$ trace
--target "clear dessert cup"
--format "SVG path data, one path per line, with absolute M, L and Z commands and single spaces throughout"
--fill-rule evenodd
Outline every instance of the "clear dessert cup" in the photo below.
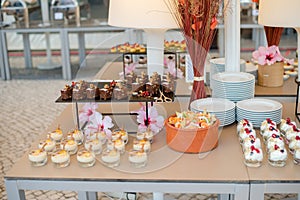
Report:
M 148 154 L 150 153 L 151 149 L 151 145 L 150 141 L 149 141 L 145 139 L 140 140 L 136 139 L 134 139 L 133 144 L 133 150 L 140 151 L 144 151 Z
M 91 167 L 95 165 L 95 156 L 94 152 L 84 149 L 80 149 L 77 153 L 77 158 L 78 164 L 82 167 Z
M 40 149 L 44 149 L 48 154 L 52 152 L 56 149 L 56 142 L 52 140 L 49 138 L 50 139 L 42 140 L 40 141 L 38 145 L 39 150 Z
M 294 164 L 299 165 L 300 165 L 300 149 L 295 149 L 294 152 L 293 156 L 293 160 Z
M 142 151 L 131 150 L 129 153 L 129 158 L 128 158 L 131 165 L 137 168 L 141 168 L 146 166 L 147 162 L 148 159 L 147 154 L 146 152 Z
M 47 152 L 43 150 L 39 149 L 34 149 L 36 150 L 30 150 L 28 156 L 29 161 L 30 161 L 32 166 L 36 167 L 43 166 L 47 163 Z
M 79 144 L 77 145 L 81 145 L 83 143 L 84 135 L 82 131 L 78 129 L 76 129 L 72 131 L 68 134 L 73 138 L 74 138 L 74 140 Z
M 102 151 L 102 142 L 97 139 L 92 139 L 94 140 L 86 140 L 84 144 L 84 147 L 89 150 L 93 152 L 96 155 L 100 154 Z
M 53 162 L 54 166 L 58 168 L 62 168 L 67 167 L 70 163 L 70 156 L 68 152 L 69 151 L 59 149 L 54 152 L 53 153 L 51 156 L 51 161 Z
M 69 154 L 72 155 L 76 154 L 78 149 L 78 144 L 75 140 L 71 139 L 66 139 L 62 141 L 60 145 L 60 148 L 65 150 L 68 151 Z
M 125 152 L 125 144 L 123 140 L 119 139 L 114 141 L 114 146 L 116 150 L 120 152 L 120 154 L 124 154 Z
M 278 167 L 284 167 L 286 164 L 286 160 L 275 160 L 275 161 L 270 159 L 269 157 L 268 162 L 271 166 Z
M 111 167 L 116 167 L 120 165 L 120 152 L 115 149 L 106 149 L 102 152 L 101 157 L 101 159 L 106 166 Z

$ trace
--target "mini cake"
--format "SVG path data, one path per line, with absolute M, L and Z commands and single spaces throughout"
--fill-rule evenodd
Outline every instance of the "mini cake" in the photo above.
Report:
M 61 98 L 64 100 L 71 99 L 72 97 L 72 87 L 68 85 L 64 85 L 66 86 L 61 90 Z
M 239 138 L 241 145 L 247 137 L 251 137 L 250 136 L 255 138 L 256 137 L 256 133 L 254 129 L 242 128 L 239 133 Z
M 55 150 L 56 144 L 55 142 L 50 139 L 48 139 L 40 141 L 38 147 L 41 149 L 43 149 L 47 152 L 51 152 Z
M 297 137 L 295 136 L 300 136 L 300 130 L 295 126 L 293 126 L 293 129 L 286 132 L 285 137 L 287 143 L 288 143 L 295 138 Z
M 135 139 L 133 142 L 133 150 L 140 151 L 145 151 L 146 153 L 150 153 L 151 149 L 151 144 L 148 140 L 144 139 L 140 140 Z
M 242 128 L 243 128 L 246 129 L 244 128 L 253 129 L 253 125 L 250 121 L 246 119 L 242 119 L 237 125 L 237 132 L 239 133 Z
M 261 148 L 261 143 L 260 139 L 253 136 L 254 135 L 249 135 L 251 136 L 245 138 L 243 141 L 243 151 L 246 151 L 244 150 L 251 148 L 249 147 L 254 146 L 256 148 Z
M 287 158 L 287 152 L 285 148 L 281 148 L 275 144 L 274 146 L 269 149 L 268 156 L 268 160 L 270 165 L 277 167 L 281 167 L 285 166 Z
M 136 80 L 137 76 L 134 72 L 130 72 L 129 74 L 125 75 L 126 84 L 129 85 L 130 85 Z
M 79 145 L 83 143 L 84 135 L 82 131 L 76 128 L 77 129 L 75 129 L 68 134 L 70 137 L 74 138 L 74 139 L 78 144 Z
M 77 82 L 74 87 L 72 93 L 72 98 L 75 100 L 81 100 L 86 98 L 86 94 L 87 84 L 85 81 L 79 81 L 81 82 Z
M 276 127 L 276 123 L 270 119 L 268 118 L 262 122 L 260 128 L 260 132 L 262 136 L 264 132 L 264 131 L 268 130 L 270 126 Z
M 148 81 L 148 75 L 143 71 L 142 71 L 140 76 L 138 76 L 139 82 L 143 85 L 145 85 Z
M 63 136 L 63 133 L 61 129 L 60 130 L 60 126 L 58 126 L 57 129 L 49 133 L 51 139 L 57 143 L 59 143 L 61 140 Z
M 131 164 L 133 166 L 138 168 L 146 166 L 147 162 L 147 153 L 143 151 L 139 151 L 133 150 L 129 152 L 129 161 Z
M 263 156 L 262 149 L 260 148 L 256 148 L 253 146 L 251 146 L 251 147 L 245 150 L 244 153 L 244 157 L 245 161 L 244 162 L 246 166 L 251 167 L 257 167 L 261 166 L 262 160 L 263 160 Z
M 128 141 L 128 135 L 127 131 L 123 130 L 125 129 L 121 129 L 119 130 L 115 130 L 112 134 L 112 140 L 114 140 L 121 139 L 126 145 Z
M 300 149 L 295 149 L 293 156 L 293 160 L 296 165 L 300 165 Z
M 300 149 L 300 137 L 298 136 L 297 136 L 292 140 L 290 141 L 289 145 L 289 149 L 292 154 L 294 153 L 296 149 Z
M 141 83 L 140 82 L 139 78 L 136 78 L 136 81 L 132 83 L 131 87 L 132 85 L 132 91 L 135 92 L 139 92 L 137 91 L 144 89 L 142 88 L 143 84 Z
M 116 150 L 120 152 L 120 154 L 123 154 L 125 151 L 125 143 L 122 141 L 124 140 L 118 139 L 114 141 L 114 146 Z
M 53 162 L 56 167 L 60 168 L 68 166 L 70 163 L 70 156 L 68 152 L 69 151 L 63 150 L 58 150 L 54 152 L 51 157 L 51 161 Z
M 152 80 L 150 77 L 150 82 L 147 82 L 146 85 L 146 90 L 149 94 L 151 97 L 155 97 L 159 95 L 160 86 L 159 84 L 155 84 L 151 82 Z
M 114 99 L 120 100 L 125 99 L 128 97 L 128 92 L 127 88 L 122 85 L 121 83 L 117 83 L 115 89 L 114 87 L 113 93 Z
M 268 139 L 274 135 L 278 136 L 282 136 L 281 135 L 280 131 L 275 127 L 271 126 L 266 130 L 264 131 L 262 137 L 263 135 L 264 142 L 267 142 Z
M 90 150 L 96 154 L 96 155 L 101 153 L 102 149 L 102 145 L 101 141 L 97 140 L 99 139 L 96 139 L 92 140 L 87 140 L 84 145 L 84 147 L 88 150 Z
M 153 75 L 150 77 L 151 81 L 149 81 L 153 84 L 155 84 L 160 85 L 161 83 L 161 77 L 157 72 L 153 72 Z
M 106 164 L 109 167 L 114 167 L 119 166 L 120 162 L 120 152 L 115 149 L 107 149 L 103 151 L 101 155 L 101 159 L 105 165 Z
M 99 98 L 100 94 L 99 88 L 93 84 L 91 84 L 90 83 L 89 88 L 86 89 L 86 95 L 88 99 L 92 99 Z
M 279 129 L 282 133 L 283 135 L 287 134 L 285 133 L 293 129 L 293 126 L 296 126 L 296 123 L 289 118 L 288 117 L 285 121 L 285 119 L 281 119 L 281 123 L 280 124 Z
M 267 151 L 268 151 L 273 147 L 276 145 L 280 148 L 284 148 L 284 139 L 281 137 L 275 134 L 272 135 L 272 136 L 268 138 L 266 145 L 267 147 Z
M 29 152 L 28 157 L 33 167 L 34 166 L 44 166 L 47 162 L 47 152 L 40 149 L 36 149 L 38 150 L 33 150 Z
M 102 88 L 99 90 L 100 94 L 100 98 L 104 100 L 111 99 L 112 95 L 112 90 L 107 83 L 106 85 L 105 83 L 104 88 Z
M 61 143 L 60 148 L 65 150 L 68 151 L 69 154 L 72 155 L 76 153 L 78 149 L 78 144 L 75 140 L 71 139 L 65 139 L 67 140 L 63 140 Z
M 77 160 L 80 166 L 83 167 L 90 167 L 94 165 L 95 163 L 95 154 L 91 151 L 84 149 L 82 149 L 78 151 L 77 156 Z

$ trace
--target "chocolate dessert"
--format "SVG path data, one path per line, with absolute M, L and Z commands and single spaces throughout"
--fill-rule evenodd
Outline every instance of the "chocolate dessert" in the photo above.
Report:
M 61 90 L 61 98 L 64 100 L 71 99 L 72 97 L 72 87 L 68 85 L 65 85 L 64 89 Z
M 111 99 L 112 95 L 112 87 L 111 87 L 107 84 L 105 84 L 103 89 L 102 87 L 100 90 L 100 98 L 104 100 Z
M 100 94 L 99 88 L 93 84 L 91 84 L 90 83 L 89 88 L 86 89 L 86 95 L 88 99 L 92 99 L 99 98 Z
M 123 83 L 117 83 L 115 88 L 113 89 L 113 93 L 114 99 L 120 100 L 122 99 L 126 99 L 128 96 L 128 92 L 127 88 L 123 85 L 121 84 Z

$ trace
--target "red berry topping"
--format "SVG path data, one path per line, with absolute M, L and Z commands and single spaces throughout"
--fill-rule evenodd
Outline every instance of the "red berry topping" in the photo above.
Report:
M 297 135 L 295 139 L 298 140 L 300 140 L 300 136 Z
M 279 146 L 275 144 L 274 147 L 275 150 L 278 150 L 279 148 Z
M 266 119 L 266 120 L 268 124 L 275 125 L 273 121 L 269 118 Z
M 291 123 L 291 119 L 289 118 L 287 118 L 286 121 L 287 124 L 290 124 Z
M 255 152 L 260 153 L 260 151 L 257 147 L 256 149 L 253 145 L 250 147 L 251 151 L 257 151 Z

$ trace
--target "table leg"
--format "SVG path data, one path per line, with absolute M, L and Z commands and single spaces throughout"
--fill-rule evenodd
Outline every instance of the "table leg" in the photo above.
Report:
M 86 58 L 85 43 L 85 33 L 81 32 L 79 32 L 78 35 L 78 43 L 79 53 L 80 67 L 86 67 Z
M 6 191 L 7 193 L 8 200 L 25 200 L 25 194 L 24 190 L 19 190 L 17 185 L 17 181 L 15 180 L 5 180 Z
M 97 200 L 97 194 L 98 193 L 94 192 L 78 191 L 78 200 Z
M 153 195 L 153 200 L 163 200 L 164 198 L 164 193 L 158 192 L 154 192 Z
M 1 65 L 1 77 L 6 80 L 10 80 L 11 78 L 11 74 L 9 62 L 7 46 L 7 42 L 5 33 L 1 31 L 0 38 L 0 40 L 2 44 L 0 48 L 2 48 L 2 56 L 1 54 L 3 61 L 2 59 L 3 65 L 2 67 Z
M 24 54 L 25 62 L 25 67 L 28 68 L 32 68 L 32 58 L 31 54 L 30 41 L 29 35 L 30 34 L 26 33 L 21 34 L 23 35 Z
M 250 199 L 261 200 L 265 199 L 264 198 L 264 184 L 251 184 L 250 187 Z
M 60 32 L 61 44 L 61 48 L 62 66 L 62 73 L 63 79 L 70 80 L 72 79 L 71 69 L 70 58 L 69 42 L 68 33 L 67 31 L 62 29 Z

